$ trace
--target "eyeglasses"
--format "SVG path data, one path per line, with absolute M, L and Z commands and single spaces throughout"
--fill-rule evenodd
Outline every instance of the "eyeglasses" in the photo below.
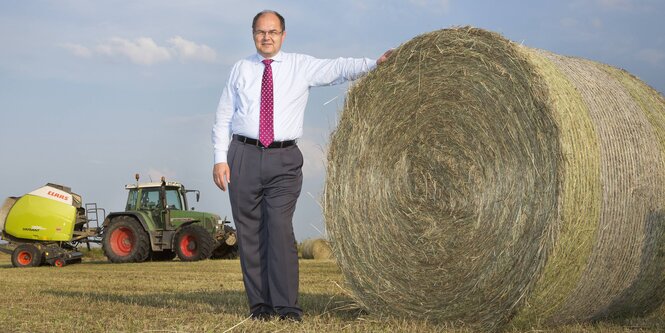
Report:
M 271 31 L 254 30 L 252 34 L 256 37 L 263 37 L 268 36 L 272 38 L 274 38 L 282 34 L 283 32 L 284 31 L 270 30 Z

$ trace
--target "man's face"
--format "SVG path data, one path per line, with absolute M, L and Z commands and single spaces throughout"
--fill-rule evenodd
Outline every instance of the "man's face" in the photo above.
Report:
M 265 58 L 271 58 L 277 54 L 280 51 L 283 40 L 286 36 L 286 32 L 282 31 L 280 21 L 278 17 L 270 12 L 259 17 L 255 25 L 253 33 L 254 40 L 257 51 L 260 54 Z

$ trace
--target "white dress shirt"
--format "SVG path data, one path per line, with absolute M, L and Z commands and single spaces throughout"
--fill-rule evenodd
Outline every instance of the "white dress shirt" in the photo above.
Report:
M 319 59 L 307 55 L 280 52 L 272 58 L 274 109 L 274 141 L 294 140 L 302 137 L 304 115 L 310 87 L 338 84 L 351 80 L 355 80 L 375 67 L 377 61 L 366 58 L 353 58 Z M 214 148 L 214 163 L 226 162 L 231 133 L 255 139 L 259 137 L 259 123 L 262 77 L 265 66 L 262 62 L 264 58 L 257 53 L 239 61 L 232 68 L 229 79 L 224 89 L 217 109 L 215 123 L 212 132 L 212 140 Z

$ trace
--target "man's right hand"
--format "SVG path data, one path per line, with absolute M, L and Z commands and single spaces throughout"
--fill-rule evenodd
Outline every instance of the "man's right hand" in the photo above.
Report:
M 213 168 L 213 179 L 215 183 L 222 191 L 226 191 L 226 184 L 230 182 L 230 169 L 228 163 L 216 163 Z

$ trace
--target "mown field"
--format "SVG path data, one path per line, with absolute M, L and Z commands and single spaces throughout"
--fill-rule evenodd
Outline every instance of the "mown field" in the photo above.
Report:
M 468 332 L 463 329 L 451 329 L 428 322 L 409 319 L 382 318 L 362 312 L 344 290 L 341 273 L 332 260 L 302 260 L 300 264 L 301 305 L 305 311 L 304 322 L 290 323 L 277 320 L 262 323 L 247 319 L 248 313 L 238 260 L 211 260 L 190 263 L 177 261 L 134 264 L 108 264 L 103 257 L 86 258 L 83 263 L 58 268 L 46 266 L 36 268 L 18 269 L 12 267 L 9 256 L 0 253 L 0 332 L 318 332 Z M 534 332 L 665 332 L 665 307 L 648 317 L 625 320 L 620 322 L 573 325 L 555 328 L 535 328 L 520 331 Z

